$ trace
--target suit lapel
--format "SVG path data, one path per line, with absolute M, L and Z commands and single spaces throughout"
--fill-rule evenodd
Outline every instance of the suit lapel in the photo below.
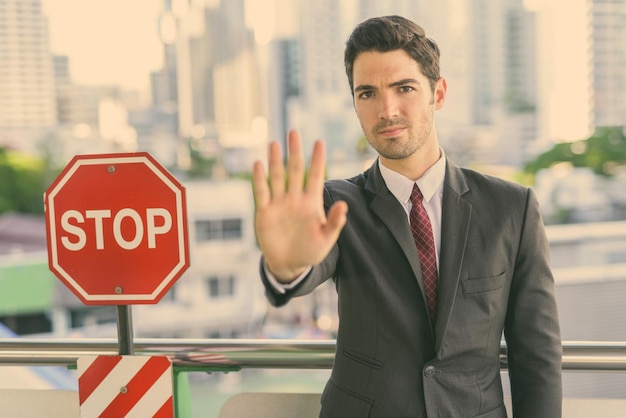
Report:
M 377 160 L 368 171 L 367 181 L 364 189 L 374 195 L 370 203 L 370 208 L 373 213 L 377 215 L 386 226 L 399 244 L 410 264 L 412 271 L 416 278 L 424 301 L 424 306 L 426 306 L 426 301 L 421 268 L 416 252 L 415 242 L 411 233 L 406 213 L 403 207 L 388 189 L 383 179 L 378 166 Z
M 435 336 L 435 349 L 438 351 L 445 336 L 457 292 L 468 235 L 472 207 L 470 203 L 463 199 L 462 195 L 469 191 L 462 171 L 455 165 L 448 160 L 446 167 L 446 175 L 444 183 L 442 210 L 441 247 L 438 295 L 438 311 Z

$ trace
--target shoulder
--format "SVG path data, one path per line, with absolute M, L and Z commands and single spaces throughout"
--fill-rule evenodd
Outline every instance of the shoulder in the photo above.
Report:
M 524 208 L 529 205 L 533 206 L 537 205 L 536 197 L 532 189 L 528 186 L 494 176 L 485 174 L 468 168 L 457 168 L 457 173 L 450 176 L 461 176 L 464 181 L 466 186 L 465 193 L 462 193 L 462 198 L 473 204 L 484 206 L 494 207 L 499 210 L 509 210 L 514 207 L 517 208 Z M 458 180 L 451 178 L 446 180 L 448 185 Z
M 360 194 L 365 189 L 369 179 L 371 179 L 374 174 L 373 166 L 368 169 L 350 178 L 342 179 L 331 179 L 325 181 L 325 190 L 327 193 L 340 195 L 349 194 L 347 195 Z
M 331 201 L 344 200 L 349 201 L 363 196 L 364 192 L 364 184 L 360 179 L 361 175 L 348 179 L 338 179 L 328 180 L 325 182 L 324 193 L 326 199 Z
M 368 169 L 350 178 L 342 179 L 333 179 L 325 181 L 324 190 L 324 199 L 327 207 L 340 200 L 344 201 L 353 208 L 369 204 L 374 199 L 377 194 L 384 192 L 385 187 L 380 174 L 376 172 L 376 163 Z
M 465 179 L 470 190 L 475 192 L 496 193 L 501 193 L 517 195 L 527 195 L 531 191 L 529 187 L 516 182 L 491 175 L 484 174 L 474 170 L 466 168 L 460 168 L 461 173 Z

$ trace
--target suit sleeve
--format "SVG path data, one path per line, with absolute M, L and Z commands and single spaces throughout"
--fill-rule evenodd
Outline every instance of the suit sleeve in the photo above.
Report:
M 260 267 L 260 274 L 262 282 L 265 288 L 265 294 L 267 299 L 273 306 L 278 307 L 285 305 L 288 301 L 294 297 L 304 295 L 312 292 L 315 288 L 334 275 L 335 268 L 338 254 L 338 247 L 336 244 L 324 261 L 320 264 L 312 267 L 307 275 L 294 286 L 291 288 L 280 291 L 271 283 L 265 271 L 263 258 L 261 258 Z
M 507 357 L 511 387 L 514 417 L 519 418 L 561 417 L 562 395 L 561 370 L 562 366 L 562 346 L 558 313 L 555 296 L 554 281 L 550 266 L 548 242 L 537 199 L 533 191 L 528 188 L 525 214 L 521 232 L 505 325 L 505 336 L 507 344 Z

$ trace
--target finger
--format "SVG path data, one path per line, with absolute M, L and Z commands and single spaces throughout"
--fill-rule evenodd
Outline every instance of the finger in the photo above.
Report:
M 315 142 L 313 150 L 307 179 L 306 188 L 307 193 L 310 193 L 315 195 L 322 196 L 325 176 L 325 146 L 323 141 L 319 140 Z
M 285 171 L 282 158 L 282 151 L 279 142 L 272 142 L 269 146 L 269 185 L 271 193 L 271 196 L 275 198 L 280 197 L 284 194 L 285 188 Z
M 346 202 L 342 201 L 338 201 L 330 207 L 327 213 L 327 221 L 324 227 L 324 234 L 331 240 L 336 241 L 341 231 L 346 223 L 347 219 L 348 206 Z
M 260 161 L 256 161 L 253 166 L 253 180 L 252 184 L 253 188 L 253 193 L 256 207 L 259 209 L 266 207 L 269 203 L 270 199 L 270 192 L 265 172 L 263 165 Z
M 288 142 L 288 189 L 289 193 L 298 193 L 302 192 L 305 168 L 300 137 L 297 131 L 289 131 Z

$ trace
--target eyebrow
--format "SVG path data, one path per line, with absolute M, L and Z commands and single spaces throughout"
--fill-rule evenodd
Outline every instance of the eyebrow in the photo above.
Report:
M 389 84 L 388 87 L 398 87 L 403 85 L 412 84 L 421 84 L 418 80 L 410 78 L 400 80 L 396 81 Z M 375 90 L 377 89 L 373 85 L 369 85 L 365 84 L 364 85 L 360 85 L 356 87 L 355 87 L 354 91 L 356 92 L 363 91 Z

